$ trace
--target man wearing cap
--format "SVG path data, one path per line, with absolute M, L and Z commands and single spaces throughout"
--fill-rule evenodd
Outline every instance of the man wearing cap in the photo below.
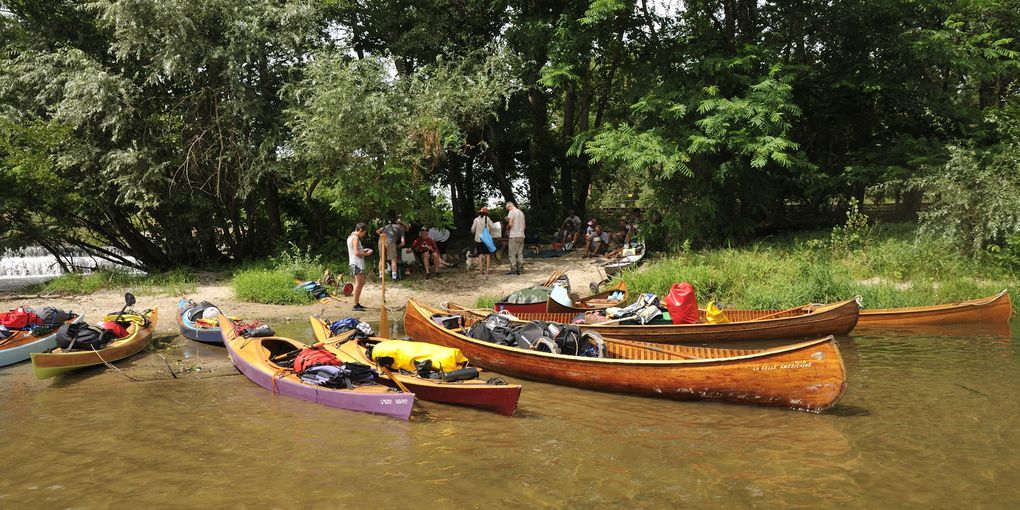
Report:
M 576 230 L 579 230 L 582 224 L 582 220 L 578 217 L 573 209 L 569 209 L 566 219 L 574 224 Z
M 480 260 L 479 262 L 480 270 L 483 274 L 489 274 L 491 263 L 491 253 L 486 245 L 482 242 L 481 236 L 484 230 L 488 228 L 491 234 L 494 229 L 494 224 L 488 216 L 489 211 L 487 207 L 482 207 L 479 211 L 478 215 L 474 220 L 471 229 L 476 245 L 476 253 Z
M 520 275 L 523 271 L 523 252 L 525 240 L 525 217 L 523 212 L 511 201 L 507 201 L 505 206 L 508 211 L 508 222 L 509 236 L 508 248 L 509 254 L 510 270 L 506 275 Z

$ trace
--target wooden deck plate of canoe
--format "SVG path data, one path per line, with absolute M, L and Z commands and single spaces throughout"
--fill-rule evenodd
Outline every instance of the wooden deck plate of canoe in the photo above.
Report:
M 353 389 L 335 389 L 307 384 L 301 381 L 297 375 L 272 362 L 270 358 L 309 346 L 298 341 L 282 337 L 267 337 L 247 338 L 235 334 L 233 324 L 226 316 L 221 314 L 218 319 L 221 334 L 230 359 L 236 368 L 250 380 L 273 393 L 338 408 L 391 416 L 405 420 L 409 419 L 415 398 L 413 393 L 394 392 L 389 387 L 379 384 L 358 386 Z
M 831 304 L 819 305 L 808 305 L 783 311 L 763 310 L 725 310 L 731 322 L 721 323 L 623 325 L 617 323 L 601 325 L 593 324 L 589 325 L 579 324 L 582 330 L 590 330 L 612 338 L 669 344 L 676 343 L 707 343 L 731 341 L 788 340 L 847 334 L 856 326 L 860 309 L 858 301 L 852 299 Z M 525 313 L 516 315 L 518 323 L 536 320 L 569 324 L 576 314 L 568 313 Z M 450 303 L 449 311 L 477 319 L 483 318 L 487 313 Z
M 393 375 L 406 387 L 422 400 L 481 408 L 511 417 L 516 410 L 521 392 L 521 386 L 512 384 L 489 384 L 482 378 L 464 381 L 450 382 L 423 378 L 394 371 Z M 352 340 L 341 344 L 329 344 L 324 347 L 333 352 L 339 359 L 359 362 L 377 368 L 377 363 L 366 356 L 363 341 Z M 309 317 L 317 342 L 324 342 L 330 338 L 328 325 L 320 318 Z M 392 387 L 397 385 L 384 375 L 379 381 Z M 372 341 L 379 341 L 384 339 L 376 338 Z
M 1008 323 L 1012 314 L 1012 304 L 1007 289 L 993 296 L 948 304 L 902 308 L 878 309 L 862 309 L 857 326 L 863 328 L 932 325 Z
M 137 323 L 133 322 L 128 326 L 128 336 L 111 342 L 103 348 L 98 350 L 75 350 L 66 352 L 58 348 L 48 353 L 32 353 L 31 358 L 34 372 L 37 378 L 44 379 L 81 368 L 109 363 L 129 357 L 143 350 L 151 341 L 158 317 L 157 309 L 152 309 L 146 316 L 148 320 L 148 325 L 144 327 Z
M 607 358 L 580 357 L 521 349 L 473 339 L 456 330 L 445 329 L 430 318 L 447 313 L 410 300 L 404 316 L 404 329 L 413 339 L 458 348 L 476 365 L 498 372 L 527 379 L 601 391 L 678 399 L 697 399 L 778 406 L 818 412 L 830 407 L 840 400 L 846 389 L 846 370 L 834 338 L 830 336 L 769 349 L 743 350 L 677 346 L 630 342 L 624 345 L 607 340 Z M 468 326 L 478 318 L 468 314 L 465 318 Z

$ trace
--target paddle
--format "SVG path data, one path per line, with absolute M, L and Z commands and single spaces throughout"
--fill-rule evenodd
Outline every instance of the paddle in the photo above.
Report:
M 382 299 L 380 314 L 380 329 L 388 333 L 389 330 L 387 312 L 385 298 L 385 273 L 386 273 L 385 269 L 387 260 L 386 257 L 386 242 L 387 238 L 386 234 L 380 234 L 380 255 L 384 269 L 381 280 L 381 301 Z
M 411 393 L 409 389 L 400 381 L 394 376 L 390 369 L 385 366 L 381 364 L 376 364 L 399 388 L 403 392 L 407 393 Z
M 346 342 L 353 338 L 353 337 L 357 330 L 350 330 L 328 340 L 319 342 L 293 350 L 289 352 L 277 355 L 271 358 L 270 361 L 275 361 L 283 359 L 307 349 L 318 348 L 331 344 L 338 344 Z

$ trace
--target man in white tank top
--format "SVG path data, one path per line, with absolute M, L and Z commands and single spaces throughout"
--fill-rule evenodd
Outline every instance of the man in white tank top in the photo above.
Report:
M 349 255 L 349 259 L 350 271 L 355 280 L 354 289 L 354 305 L 352 309 L 355 311 L 364 311 L 367 309 L 360 304 L 360 297 L 365 281 L 365 263 L 364 256 L 370 256 L 373 252 L 371 249 L 363 248 L 361 241 L 367 233 L 367 226 L 364 222 L 360 222 L 356 226 L 355 230 L 347 237 L 347 247 Z

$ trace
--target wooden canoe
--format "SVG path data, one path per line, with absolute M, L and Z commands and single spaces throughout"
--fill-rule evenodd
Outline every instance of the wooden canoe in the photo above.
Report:
M 1012 314 L 1012 305 L 1008 290 L 1004 290 L 994 296 L 948 304 L 902 308 L 878 309 L 862 309 L 857 326 L 865 328 L 928 325 L 975 324 L 991 324 L 1008 322 Z
M 56 347 L 56 329 L 50 333 L 40 337 L 35 336 L 29 331 L 18 330 L 13 332 L 11 336 L 0 341 L 0 367 L 9 365 L 30 359 L 31 353 L 40 353 L 52 348 Z M 67 320 L 64 324 L 83 321 L 83 314 Z
M 133 322 L 128 325 L 128 336 L 112 341 L 104 348 L 97 350 L 80 350 L 64 351 L 58 348 L 51 352 L 43 353 L 32 353 L 31 358 L 34 372 L 37 378 L 42 379 L 53 377 L 60 374 L 86 367 L 109 363 L 132 356 L 145 348 L 151 341 L 158 317 L 157 309 L 152 309 L 146 316 L 148 320 L 148 325 L 144 327 L 137 323 Z
M 415 394 L 393 392 L 389 387 L 379 384 L 358 386 L 353 389 L 335 389 L 306 384 L 294 373 L 273 363 L 269 358 L 308 346 L 304 343 L 281 337 L 246 338 L 235 334 L 232 321 L 221 314 L 218 319 L 222 338 L 233 365 L 250 380 L 273 393 L 337 408 L 390 416 L 405 420 L 409 419 L 415 398 Z
M 522 389 L 520 385 L 500 384 L 490 384 L 485 380 L 479 379 L 451 382 L 423 378 L 394 371 L 393 375 L 420 399 L 428 401 L 482 408 L 507 416 L 512 416 L 516 410 Z M 384 340 L 380 338 L 376 338 L 366 341 L 350 341 L 340 344 L 327 344 L 325 348 L 333 352 L 342 360 L 350 360 L 365 364 L 377 369 L 377 363 L 366 356 L 365 347 L 370 343 Z M 330 336 L 328 326 L 321 318 L 309 317 L 317 343 L 328 340 Z M 382 376 L 380 382 L 392 387 L 398 387 L 389 377 Z
M 554 313 L 571 313 L 575 315 L 589 311 L 602 310 L 612 306 L 619 306 L 627 301 L 627 284 L 622 280 L 618 280 L 616 284 L 606 290 L 576 301 L 570 306 L 564 305 L 554 300 L 551 296 L 547 299 L 545 312 Z M 622 299 L 618 300 L 610 300 L 609 296 L 618 291 L 623 293 Z
M 788 340 L 847 334 L 854 328 L 857 322 L 860 308 L 856 299 L 825 305 L 811 305 L 784 311 L 760 310 L 725 310 L 731 322 L 710 324 L 702 322 L 693 324 L 631 325 L 612 324 L 594 325 L 579 324 L 582 330 L 590 330 L 611 338 L 668 344 L 683 343 L 706 343 L 735 341 Z M 521 323 L 536 320 L 569 324 L 575 314 L 565 313 L 526 313 L 516 315 L 516 322 Z M 450 304 L 450 310 L 466 317 L 481 318 L 486 315 L 477 310 Z
M 744 350 L 662 345 L 639 342 L 621 342 L 606 339 L 607 358 L 589 358 L 520 349 L 473 339 L 455 330 L 446 329 L 431 320 L 432 315 L 445 313 L 410 300 L 404 318 L 404 329 L 413 339 L 458 348 L 479 366 L 516 377 L 601 391 L 679 399 L 713 400 L 787 407 L 800 410 L 819 412 L 832 406 L 840 399 L 846 389 L 846 371 L 838 348 L 832 336 L 769 349 Z M 469 316 L 466 321 L 470 323 L 475 319 Z
M 204 343 L 218 345 L 223 345 L 223 340 L 219 327 L 210 327 L 200 326 L 189 318 L 189 311 L 197 305 L 193 302 L 182 297 L 178 302 L 177 317 L 177 324 L 182 335 L 189 339 Z

